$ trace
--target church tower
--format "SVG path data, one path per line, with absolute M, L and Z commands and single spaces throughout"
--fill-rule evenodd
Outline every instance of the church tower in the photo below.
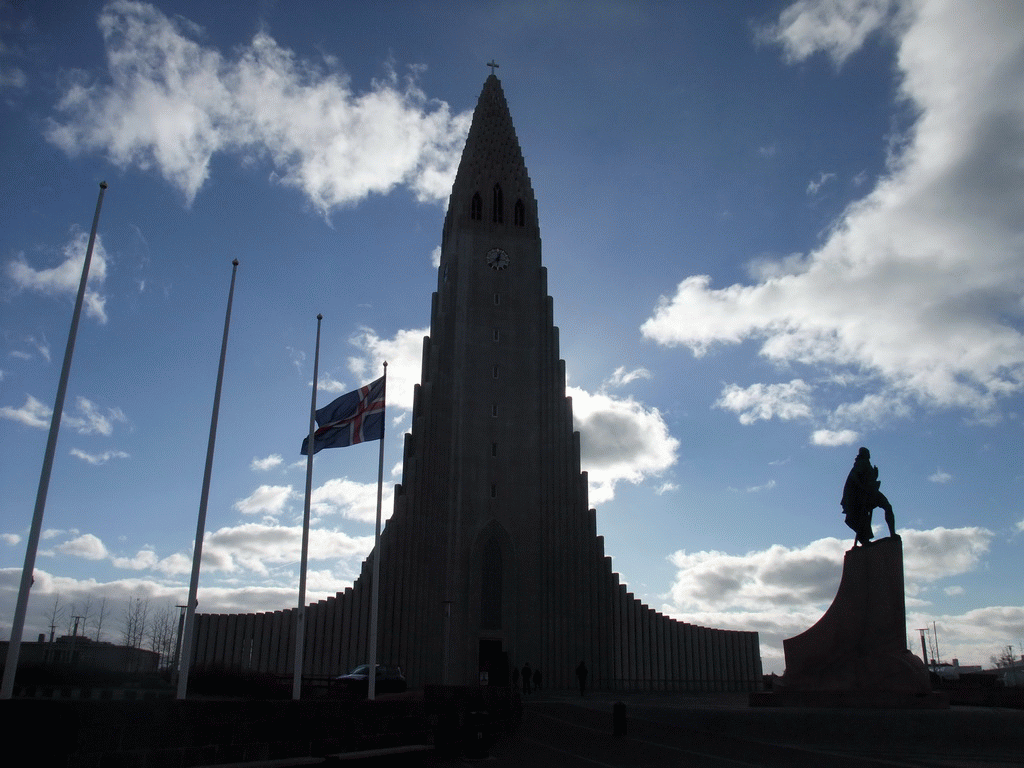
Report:
M 421 663 L 439 666 L 428 677 L 456 684 L 477 684 L 481 671 L 503 678 L 509 664 L 542 666 L 542 659 L 556 659 L 571 672 L 587 650 L 569 639 L 583 636 L 585 620 L 576 603 L 585 586 L 570 564 L 580 558 L 579 537 L 589 526 L 586 477 L 580 473 L 578 435 L 573 434 L 571 413 L 543 265 L 537 203 L 501 85 L 493 73 L 484 84 L 452 191 L 443 232 L 437 292 L 433 295 L 430 336 L 424 342 L 422 381 L 416 392 L 412 429 L 406 444 L 403 483 L 398 491 L 394 519 L 423 520 L 433 542 L 419 566 L 433 597 L 422 606 L 434 616 L 423 616 L 425 634 L 443 640 Z M 596 546 L 595 531 L 588 530 L 589 540 Z
M 402 483 L 395 488 L 394 512 L 355 583 L 337 596 L 308 606 L 305 615 L 304 676 L 333 676 L 366 662 L 373 557 L 381 557 L 377 661 L 401 666 L 410 685 L 507 685 L 509 670 L 527 664 L 542 671 L 545 688 L 570 689 L 580 660 L 587 665 L 591 687 L 609 690 L 751 690 L 759 687 L 761 670 L 757 634 L 704 628 L 675 621 L 642 604 L 619 580 L 596 532 L 596 513 L 588 507 L 586 474 L 580 470 L 580 441 L 573 422 L 541 251 L 538 207 L 500 81 L 491 73 L 482 89 L 454 184 L 443 229 L 437 288 L 432 297 L 430 334 L 423 342 L 421 382 L 415 389 L 411 431 L 405 436 Z M 265 672 L 287 673 L 294 650 L 294 609 L 267 614 L 198 616 L 194 664 L 238 665 Z

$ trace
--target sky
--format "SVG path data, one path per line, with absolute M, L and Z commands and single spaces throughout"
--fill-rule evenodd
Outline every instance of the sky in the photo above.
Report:
M 852 536 L 838 502 L 859 446 L 869 447 L 904 543 L 908 643 L 919 651 L 919 628 L 933 628 L 940 659 L 987 665 L 1007 644 L 1024 653 L 1022 405 L 1024 386 L 1024 6 L 1013 0 L 811 0 L 752 2 L 304 2 L 0 2 L 0 632 L 9 633 L 71 315 L 100 180 L 106 193 L 46 508 L 25 639 L 86 613 L 86 632 L 95 636 L 99 601 L 109 601 L 99 636 L 116 642 L 126 600 L 142 598 L 155 610 L 186 600 L 232 260 L 239 259 L 204 545 L 199 611 L 272 611 L 296 604 L 305 468 L 299 447 L 308 427 L 317 313 L 323 313 L 319 403 L 377 378 L 388 361 L 385 512 L 389 513 L 437 276 L 442 220 L 472 112 L 494 59 L 534 186 L 556 323 L 599 532 L 621 578 L 646 604 L 692 624 L 759 631 L 765 671 L 783 673 L 782 640 L 811 627 L 832 602 Z M 323 599 L 350 584 L 372 544 L 378 452 L 374 444 L 318 453 L 314 466 L 308 597 Z

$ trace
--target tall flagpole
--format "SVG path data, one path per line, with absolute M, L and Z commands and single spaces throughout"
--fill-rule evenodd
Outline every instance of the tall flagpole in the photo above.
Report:
M 102 204 L 107 184 L 104 180 L 100 188 L 74 309 L 45 452 L 30 531 L 19 591 L 11 632 L 2 684 L 0 688 L 0 699 L 8 699 L 12 697 L 29 597 L 33 576 L 48 488 L 55 452 L 82 307 L 87 286 L 89 272 Z
M 318 314 L 313 379 L 307 448 L 307 461 L 304 512 L 302 536 L 300 574 L 298 604 L 296 614 L 296 635 L 292 699 L 297 700 L 301 698 L 301 688 L 304 646 L 306 580 L 307 569 L 313 458 L 315 452 L 314 441 L 316 422 L 316 408 L 319 354 L 322 314 Z
M 177 699 L 184 699 L 186 695 L 189 671 L 193 647 L 194 621 L 204 534 L 215 443 L 231 313 L 236 274 L 239 261 L 234 259 L 225 319 L 218 373 L 216 383 L 206 461 L 194 548 L 189 594 L 186 606 L 185 617 L 178 672 Z
M 375 536 L 373 572 L 372 579 L 372 594 L 370 628 L 368 683 L 368 700 L 375 700 L 376 684 L 377 640 L 378 629 L 379 577 L 381 555 L 380 546 L 382 499 L 382 489 L 384 458 L 384 444 L 386 420 L 386 391 L 387 361 L 382 364 L 384 368 L 384 379 L 381 397 L 385 405 L 382 422 L 380 443 Z

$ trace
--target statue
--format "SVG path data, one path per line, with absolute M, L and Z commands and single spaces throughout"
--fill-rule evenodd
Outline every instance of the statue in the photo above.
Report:
M 845 514 L 845 523 L 856 532 L 854 546 L 867 544 L 873 539 L 872 524 L 872 514 L 874 509 L 879 507 L 884 510 L 886 522 L 891 536 L 896 537 L 893 509 L 887 498 L 879 491 L 878 469 L 870 464 L 870 453 L 866 447 L 860 447 L 857 457 L 845 483 L 841 505 Z

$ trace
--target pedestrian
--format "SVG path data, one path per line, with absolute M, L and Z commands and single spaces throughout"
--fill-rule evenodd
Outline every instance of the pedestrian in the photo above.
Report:
M 542 686 L 542 674 L 539 668 L 536 668 L 533 673 L 533 689 L 535 693 L 540 690 Z
M 580 695 L 584 697 L 588 672 L 585 662 L 581 660 L 576 669 L 576 675 L 578 679 Z
M 532 671 L 529 662 L 526 662 L 522 670 L 522 688 L 524 694 L 531 694 Z

